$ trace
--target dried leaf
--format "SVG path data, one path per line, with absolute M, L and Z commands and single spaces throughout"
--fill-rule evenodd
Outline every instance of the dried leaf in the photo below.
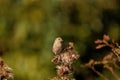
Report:
M 95 44 L 99 44 L 103 43 L 103 41 L 99 39 L 95 41 Z
M 101 45 L 96 46 L 96 49 L 100 49 L 106 46 L 105 44 L 101 44 Z
M 105 41 L 109 41 L 110 39 L 111 38 L 107 35 L 104 35 L 103 38 Z

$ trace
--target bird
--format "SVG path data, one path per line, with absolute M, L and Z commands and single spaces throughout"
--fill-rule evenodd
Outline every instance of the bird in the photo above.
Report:
M 63 39 L 61 37 L 57 37 L 54 42 L 53 45 L 53 46 L 52 50 L 55 55 L 59 55 L 61 53 L 62 49 L 62 45 Z

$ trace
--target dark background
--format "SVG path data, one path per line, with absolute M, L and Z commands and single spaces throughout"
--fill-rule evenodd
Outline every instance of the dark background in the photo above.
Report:
M 52 46 L 53 42 L 56 37 L 60 36 L 63 38 L 64 42 L 65 43 L 70 41 L 74 42 L 76 50 L 77 50 L 80 56 L 81 56 L 79 60 L 75 62 L 73 66 L 74 66 L 75 70 L 74 77 L 78 80 L 104 80 L 90 70 L 86 68 L 82 68 L 81 69 L 80 64 L 84 64 L 88 62 L 90 59 L 101 60 L 104 55 L 108 53 L 109 49 L 107 49 L 95 50 L 95 46 L 94 41 L 98 38 L 102 38 L 103 34 L 107 34 L 109 35 L 119 43 L 120 37 L 120 1 L 118 0 L 0 0 L 0 54 L 4 59 L 7 64 L 13 69 L 15 80 L 46 80 L 55 76 L 56 76 L 55 67 L 55 66 L 51 61 L 51 60 L 53 56 L 52 50 Z M 114 79 L 109 72 L 99 67 L 101 69 L 102 73 L 109 77 L 111 80 L 115 80 Z M 117 72 L 120 74 L 118 70 Z

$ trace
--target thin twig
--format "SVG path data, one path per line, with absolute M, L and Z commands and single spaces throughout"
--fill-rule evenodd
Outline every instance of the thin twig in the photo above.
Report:
M 104 65 L 104 68 L 108 69 L 117 80 L 119 80 L 119 76 L 114 72 L 113 68 L 108 65 Z
M 95 66 L 92 66 L 91 69 L 96 73 L 103 78 L 105 79 L 103 80 L 110 80 L 107 78 L 102 74 L 93 67 Z

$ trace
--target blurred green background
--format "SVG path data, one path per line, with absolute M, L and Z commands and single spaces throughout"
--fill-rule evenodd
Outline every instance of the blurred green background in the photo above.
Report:
M 69 41 L 70 41 L 74 42 L 76 50 L 78 51 L 81 56 L 81 58 L 74 64 L 75 70 L 76 71 L 74 75 L 74 77 L 78 80 L 103 80 L 97 76 L 87 69 L 81 69 L 80 67 L 80 63 L 84 63 L 88 62 L 91 58 L 98 60 L 102 58 L 103 54 L 101 50 L 96 51 L 94 42 L 97 38 L 101 38 L 103 34 L 107 34 L 119 42 L 120 38 L 120 0 L 0 0 L 0 54 L 4 59 L 7 64 L 13 69 L 15 80 L 47 80 L 52 77 L 56 76 L 55 68 L 55 64 L 51 63 L 51 60 L 54 54 L 52 52 L 52 45 L 54 40 L 57 36 L 61 36 L 63 39 L 65 43 Z M 114 80 L 110 75 L 106 75 L 112 78 L 110 80 Z M 107 73 L 106 71 L 102 73 Z

